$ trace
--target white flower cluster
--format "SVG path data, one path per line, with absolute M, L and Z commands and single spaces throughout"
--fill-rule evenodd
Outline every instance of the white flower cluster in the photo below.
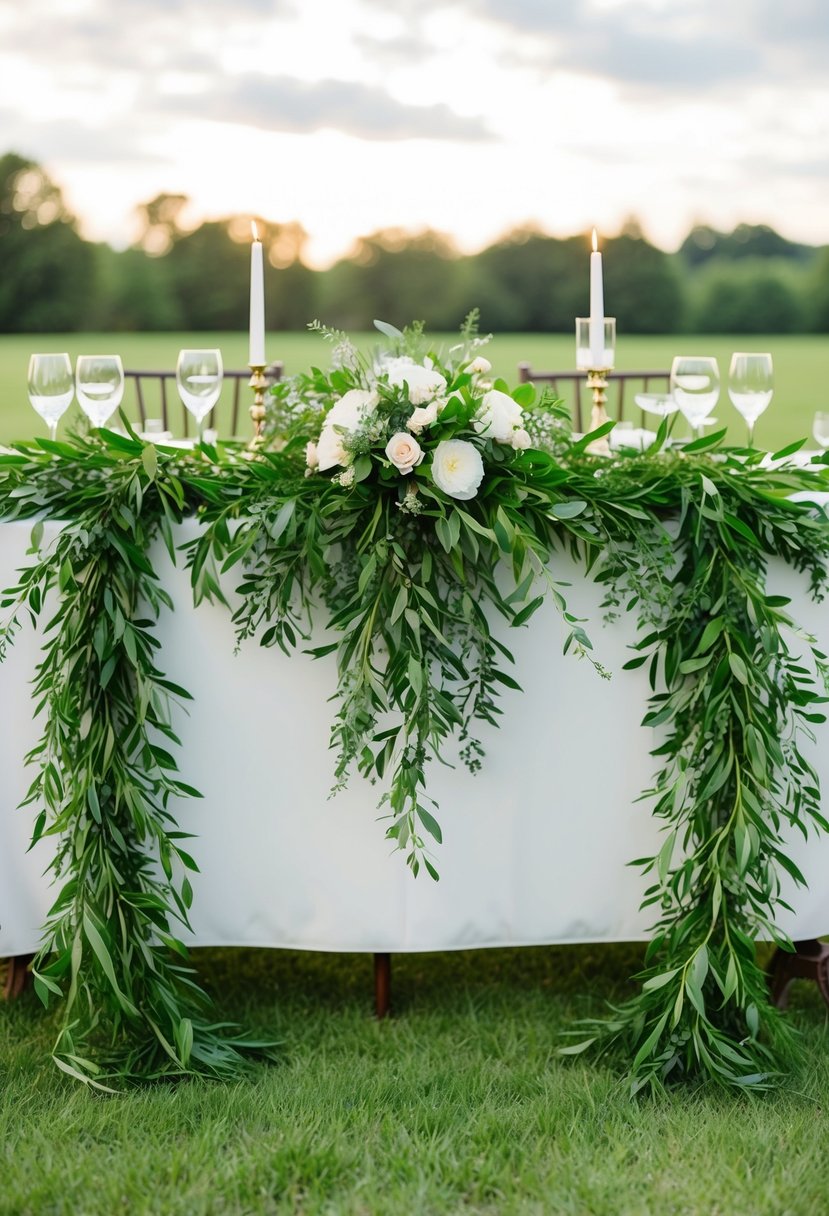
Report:
M 423 461 L 427 454 L 421 442 L 424 432 L 436 422 L 448 403 L 446 379 L 429 358 L 418 364 L 409 356 L 383 359 L 375 368 L 376 374 L 392 387 L 405 390 L 409 404 L 413 407 L 404 431 L 393 433 L 385 445 L 385 458 L 403 477 L 411 474 Z M 334 478 L 343 487 L 354 483 L 354 447 L 368 438 L 372 443 L 382 439 L 382 422 L 374 415 L 380 399 L 376 390 L 352 389 L 337 401 L 327 415 L 317 443 L 308 443 L 306 450 L 308 472 L 341 469 Z M 435 485 L 447 495 L 460 501 L 475 497 L 484 476 L 484 467 L 480 451 L 475 444 L 463 439 L 451 439 L 438 442 L 431 454 L 431 472 Z M 521 451 L 530 446 L 530 436 L 525 428 L 522 409 L 509 395 L 490 388 L 483 396 L 471 422 L 478 435 Z M 483 356 L 477 356 L 462 371 L 472 376 L 487 374 L 492 366 Z

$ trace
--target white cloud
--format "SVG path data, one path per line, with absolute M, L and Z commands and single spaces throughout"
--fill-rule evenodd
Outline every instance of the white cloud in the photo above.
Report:
M 665 244 L 676 243 L 696 217 L 727 226 L 743 218 L 764 220 L 797 239 L 829 240 L 824 201 L 829 162 L 824 126 L 829 25 L 822 0 L 520 0 L 136 0 L 0 0 L 0 128 L 5 146 L 46 162 L 94 233 L 122 244 L 129 237 L 132 205 L 161 190 L 189 193 L 201 215 L 252 211 L 305 223 L 317 258 L 331 258 L 356 234 L 386 225 L 431 226 L 453 233 L 466 249 L 528 219 L 562 235 L 597 223 L 608 233 L 636 212 L 650 235 Z

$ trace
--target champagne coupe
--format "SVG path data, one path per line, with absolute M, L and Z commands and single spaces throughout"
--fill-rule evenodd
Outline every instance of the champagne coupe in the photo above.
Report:
M 36 353 L 31 356 L 28 369 L 28 396 L 32 406 L 48 426 L 50 438 L 55 441 L 58 421 L 69 406 L 74 396 L 74 384 L 71 362 L 68 353 Z
M 812 428 L 812 433 L 815 440 L 820 447 L 825 451 L 829 446 L 829 412 L 821 411 L 815 413 Z
M 124 389 L 124 374 L 121 358 L 116 355 L 87 355 L 78 357 L 76 369 L 76 391 L 79 404 L 94 428 L 103 427 L 122 401 Z
M 671 392 L 678 408 L 690 425 L 696 439 L 702 436 L 704 423 L 718 401 L 720 390 L 720 381 L 717 361 L 714 357 L 691 356 L 678 356 L 673 359 L 670 378 Z
M 202 441 L 204 420 L 216 404 L 221 393 L 223 374 L 221 351 L 217 349 L 186 349 L 179 352 L 176 374 L 179 395 L 185 407 L 197 422 L 199 443 Z
M 768 353 L 757 353 L 735 352 L 732 356 L 730 365 L 728 390 L 731 401 L 746 422 L 748 430 L 748 446 L 753 448 L 753 437 L 756 421 L 770 403 L 773 393 L 773 373 L 772 356 Z

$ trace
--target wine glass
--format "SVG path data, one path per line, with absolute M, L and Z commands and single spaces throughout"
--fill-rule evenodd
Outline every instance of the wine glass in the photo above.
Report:
M 672 363 L 670 379 L 671 393 L 678 408 L 690 425 L 696 439 L 702 436 L 704 422 L 717 403 L 720 391 L 720 381 L 717 361 L 714 357 L 691 356 L 676 356 Z
M 223 369 L 221 353 L 219 349 L 186 349 L 180 351 L 177 363 L 176 376 L 179 395 L 188 412 L 193 416 L 197 423 L 199 443 L 203 440 L 203 421 L 217 403 L 222 389 Z
M 758 418 L 770 403 L 773 393 L 773 367 L 771 353 L 755 353 L 735 352 L 732 356 L 730 365 L 728 390 L 731 401 L 746 422 L 748 430 L 748 446 L 752 448 L 754 427 Z
M 122 400 L 124 389 L 124 373 L 121 358 L 117 355 L 85 355 L 78 358 L 76 368 L 76 391 L 79 404 L 92 425 L 97 428 L 103 427 Z
M 815 440 L 824 452 L 829 446 L 829 412 L 820 411 L 815 413 L 812 426 L 812 434 Z
M 51 440 L 56 439 L 58 421 L 69 406 L 74 396 L 74 384 L 71 362 L 68 353 L 36 353 L 31 355 L 28 370 L 28 396 L 33 407 L 47 425 Z

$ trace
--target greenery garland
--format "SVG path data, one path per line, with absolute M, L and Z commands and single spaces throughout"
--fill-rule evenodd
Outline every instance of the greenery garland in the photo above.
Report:
M 781 867 L 802 881 L 782 847 L 781 826 L 824 827 L 816 777 L 798 745 L 823 699 L 826 657 L 797 632 L 782 600 L 765 594 L 765 560 L 772 554 L 807 572 L 820 595 L 829 559 L 829 529 L 823 512 L 789 497 L 795 490 L 827 489 L 827 472 L 760 464 L 759 454 L 722 450 L 723 434 L 666 451 L 664 426 L 649 453 L 602 460 L 588 452 L 592 436 L 574 441 L 550 401 L 488 385 L 473 326 L 467 326 L 453 358 L 429 351 L 420 330 L 392 334 L 392 362 L 363 364 L 339 334 L 333 372 L 314 372 L 277 388 L 270 426 L 279 441 L 256 455 L 203 446 L 190 454 L 107 432 L 66 444 L 22 444 L 0 460 L 0 512 L 5 519 L 44 513 L 69 520 L 53 551 L 39 557 L 4 598 L 14 612 L 3 637 L 12 637 L 23 607 L 37 615 L 49 590 L 59 595 L 36 680 L 36 695 L 47 716 L 43 739 L 31 756 L 39 769 L 27 801 L 40 806 L 34 834 L 61 837 L 54 868 L 62 883 L 36 967 L 39 993 L 66 997 L 56 1059 L 73 1076 L 93 1081 L 197 1071 L 226 1076 L 243 1065 L 251 1043 L 209 1024 L 170 922 L 186 922 L 191 890 L 180 867 L 192 865 L 167 806 L 170 796 L 196 792 L 177 779 L 169 700 L 184 696 L 156 668 L 152 625 L 165 601 L 145 552 L 159 531 L 173 554 L 170 524 L 194 512 L 204 525 L 186 552 L 196 599 L 223 599 L 222 574 L 241 569 L 236 633 L 289 651 L 308 639 L 313 608 L 322 599 L 336 640 L 312 653 L 337 652 L 339 705 L 332 732 L 336 789 L 354 766 L 386 784 L 387 830 L 413 870 L 437 875 L 438 814 L 427 793 L 428 764 L 456 734 L 471 771 L 483 763 L 474 723 L 499 719 L 499 689 L 515 687 L 509 650 L 493 635 L 487 603 L 511 625 L 520 625 L 551 595 L 565 621 L 565 647 L 590 656 L 590 640 L 549 574 L 557 547 L 567 546 L 606 587 L 607 612 L 636 611 L 643 627 L 632 666 L 647 663 L 654 695 L 646 723 L 662 731 L 652 798 L 666 835 L 658 856 L 638 861 L 653 881 L 645 897 L 659 918 L 638 993 L 567 1052 L 624 1043 L 629 1053 L 633 1088 L 706 1075 L 731 1087 L 765 1086 L 796 1049 L 787 1025 L 770 1004 L 753 942 L 763 936 L 787 945 L 773 926 Z M 439 465 L 447 450 L 466 459 L 459 481 Z M 325 448 L 338 458 L 321 470 Z M 425 383 L 441 393 L 419 398 Z
M 2 516 L 7 519 L 44 513 L 67 521 L 51 551 L 41 555 L 42 521 L 33 528 L 32 547 L 38 557 L 2 601 L 13 613 L 0 635 L 0 658 L 17 629 L 24 607 L 36 619 L 56 592 L 59 605 L 45 627 L 44 656 L 34 679 L 35 703 L 46 719 L 42 738 L 26 759 L 38 770 L 24 804 L 38 807 L 31 844 L 47 835 L 59 838 L 50 868 L 59 887 L 34 966 L 35 986 L 45 1005 L 51 996 L 63 999 L 62 1019 L 54 1053 L 56 1065 L 74 1077 L 103 1090 L 120 1081 L 197 1073 L 228 1078 L 245 1066 L 245 1052 L 266 1047 L 207 1020 L 209 1000 L 196 983 L 173 922 L 186 926 L 193 892 L 186 872 L 198 869 L 167 807 L 170 797 L 201 796 L 176 776 L 177 762 L 166 745 L 179 743 L 171 722 L 171 702 L 188 698 L 186 691 L 166 679 L 156 665 L 157 641 L 151 631 L 162 607 L 172 607 L 147 558 L 147 548 L 161 529 L 172 553 L 170 525 L 185 509 L 184 489 L 171 460 L 158 464 L 155 449 L 104 431 L 99 438 L 67 444 L 18 445 L 16 453 L 2 456 Z

